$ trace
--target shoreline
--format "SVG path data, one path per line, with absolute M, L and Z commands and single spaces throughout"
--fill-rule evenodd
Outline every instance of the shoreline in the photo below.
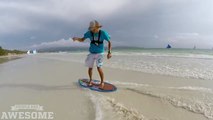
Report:
M 0 64 L 2 64 L 6 62 L 18 59 L 22 58 L 27 55 L 25 54 L 13 54 L 15 55 L 11 54 L 13 55 L 10 54 L 5 56 L 0 56 Z
M 19 57 L 27 55 L 25 54 L 10 54 L 1 56 L 0 57 L 1 58 L 14 57 Z

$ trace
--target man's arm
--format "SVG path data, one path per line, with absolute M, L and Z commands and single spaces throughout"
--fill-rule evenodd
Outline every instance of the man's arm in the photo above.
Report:
M 111 41 L 108 41 L 108 52 L 111 52 Z
M 75 41 L 84 42 L 85 38 L 83 38 L 73 37 L 73 39 L 72 37 L 73 41 Z
M 109 60 L 112 56 L 111 54 L 111 50 L 112 48 L 111 49 L 112 44 L 111 46 L 111 41 L 108 41 L 108 52 L 107 57 Z

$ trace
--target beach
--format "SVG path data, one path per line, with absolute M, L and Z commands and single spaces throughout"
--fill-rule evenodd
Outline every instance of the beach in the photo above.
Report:
M 187 54 L 174 53 L 170 52 L 157 53 L 149 50 L 144 52 L 138 51 L 132 51 L 131 53 L 115 51 L 111 60 L 104 59 L 104 65 L 103 69 L 105 74 L 105 81 L 112 83 L 118 88 L 116 92 L 106 93 L 98 92 L 83 88 L 78 85 L 78 79 L 83 78 L 88 78 L 87 69 L 84 65 L 84 61 L 88 52 L 81 52 L 71 53 L 67 52 L 51 53 L 41 53 L 34 55 L 24 56 L 23 58 L 7 62 L 0 64 L 0 93 L 1 97 L 0 101 L 1 105 L 0 109 L 0 113 L 11 111 L 11 106 L 22 104 L 42 105 L 45 111 L 49 111 L 54 113 L 54 120 L 99 120 L 209 120 L 213 119 L 213 85 L 212 67 L 213 59 L 211 55 L 201 53 L 197 54 L 193 53 Z M 94 67 L 94 79 L 100 79 L 96 70 Z
M 24 54 L 20 55 L 12 55 L 0 56 L 0 64 L 6 62 L 10 61 L 11 60 L 15 60 L 21 58 L 25 56 Z

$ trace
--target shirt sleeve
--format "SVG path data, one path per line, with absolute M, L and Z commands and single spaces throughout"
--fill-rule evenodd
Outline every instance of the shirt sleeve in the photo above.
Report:
M 85 39 L 90 38 L 90 32 L 88 31 L 84 34 L 83 38 Z
M 103 33 L 104 37 L 104 38 L 106 41 L 110 41 L 111 37 L 110 36 L 107 32 L 103 31 L 104 35 Z

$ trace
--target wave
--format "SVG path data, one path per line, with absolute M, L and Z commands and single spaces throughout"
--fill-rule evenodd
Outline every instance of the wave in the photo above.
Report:
M 131 56 L 129 57 L 133 56 L 132 57 L 136 56 L 140 56 L 155 57 L 166 57 L 181 58 L 187 58 L 202 59 L 208 59 L 212 60 L 213 58 L 213 54 L 197 54 L 187 53 L 183 54 L 173 53 L 162 53 L 158 52 L 160 53 L 144 52 L 113 52 L 113 56 Z M 77 55 L 75 54 L 84 55 L 89 54 L 89 52 L 70 52 L 62 51 L 64 52 L 58 51 L 60 52 L 51 52 L 41 53 L 44 54 L 61 55 L 70 55 L 68 54 L 72 55 L 70 54 Z
M 175 107 L 180 108 L 182 108 L 191 112 L 204 115 L 206 118 L 213 119 L 213 112 L 212 107 L 213 109 L 213 103 L 207 103 L 197 100 L 193 100 L 175 96 L 171 96 L 159 94 L 156 94 L 152 92 L 148 91 L 143 91 L 135 89 L 130 88 L 126 88 L 127 90 L 140 94 L 145 95 L 156 98 L 163 100 L 168 102 Z
M 160 57 L 156 58 L 137 55 L 137 53 L 132 53 L 136 56 L 129 56 L 129 54 L 125 53 L 120 53 L 125 55 L 125 56 L 113 54 L 114 55 L 110 62 L 106 62 L 105 61 L 104 66 L 111 68 L 121 69 L 124 70 L 137 71 L 146 73 L 157 74 L 166 75 L 191 79 L 192 79 L 213 80 L 213 75 L 212 77 L 213 71 L 212 72 L 213 66 L 213 62 L 212 60 L 188 59 L 180 58 L 168 57 L 170 58 Z M 42 58 L 58 60 L 62 61 L 71 62 L 84 63 L 84 61 L 86 57 L 86 53 L 64 53 L 60 54 L 58 53 L 54 53 L 54 55 L 50 54 L 45 54 L 44 52 L 44 54 L 36 56 Z M 138 53 L 139 54 L 145 54 L 143 53 Z
M 119 103 L 116 103 L 114 99 L 112 99 L 108 98 L 107 100 L 110 104 L 112 106 L 113 110 L 120 114 L 121 114 L 121 116 L 127 120 L 147 120 L 144 116 L 134 109 L 130 109 Z
M 95 109 L 95 120 L 102 120 L 103 118 L 103 113 L 100 105 L 100 101 L 98 101 L 98 99 L 92 94 L 89 95 L 91 101 L 92 101 L 93 104 Z
M 167 87 L 171 89 L 185 90 L 199 91 L 203 92 L 212 93 L 213 93 L 212 89 L 208 88 L 201 87 L 193 86 L 185 86 L 181 87 Z
M 197 86 L 189 86 L 173 87 L 165 87 L 155 86 L 148 84 L 137 83 L 129 82 L 127 82 L 113 81 L 110 83 L 117 85 L 123 85 L 119 87 L 125 86 L 124 87 L 128 86 L 131 87 L 129 86 L 140 87 L 148 87 L 155 88 L 164 89 L 168 89 L 183 90 L 197 91 L 201 92 L 212 93 L 213 95 L 213 90 L 210 88 L 201 87 Z
M 168 91 L 168 89 L 178 90 L 185 91 L 196 91 L 204 93 L 209 93 L 213 94 L 213 93 L 212 89 L 208 88 L 201 87 L 195 86 L 191 86 L 173 87 L 165 87 L 155 86 L 147 84 L 134 83 L 128 82 L 122 82 L 116 81 L 112 83 L 118 86 L 118 87 L 122 87 L 127 90 L 140 94 L 145 95 L 166 101 L 168 102 L 175 107 L 180 108 L 182 108 L 191 112 L 204 115 L 206 118 L 213 119 L 213 103 L 211 102 L 205 102 L 202 100 L 195 99 L 182 97 L 178 96 L 170 95 L 161 93 L 159 94 L 155 92 L 151 92 L 154 90 L 158 91 L 159 90 L 166 89 L 164 90 Z M 207 100 L 206 97 L 205 99 Z M 172 92 L 171 90 L 170 92 Z M 122 86 L 119 86 L 120 85 Z M 142 88 L 144 89 L 141 89 Z
M 123 82 L 117 81 L 113 81 L 110 83 L 117 85 L 121 85 L 134 86 L 138 87 L 140 86 L 147 87 L 152 85 L 146 84 L 142 84 L 129 82 Z
M 205 102 L 197 99 L 187 98 L 179 96 L 165 94 L 161 93 L 159 94 L 155 92 L 150 91 L 147 89 L 141 90 L 140 88 L 138 91 L 137 87 L 147 87 L 151 88 L 152 91 L 155 86 L 154 86 L 146 84 L 142 84 L 127 82 L 120 82 L 116 81 L 112 83 L 118 85 L 118 87 L 120 87 L 119 85 L 124 85 L 124 88 L 126 90 L 133 92 L 151 97 L 157 98 L 169 103 L 173 106 L 179 108 L 181 108 L 194 113 L 203 115 L 207 118 L 209 119 L 213 119 L 213 103 L 211 102 Z M 96 120 L 102 120 L 103 116 L 103 109 L 109 109 L 111 110 L 118 115 L 120 119 L 125 120 L 150 120 L 150 119 L 146 117 L 135 109 L 126 107 L 122 104 L 115 101 L 115 99 L 98 94 L 99 95 L 90 94 L 90 98 L 91 98 L 95 106 L 96 110 Z M 185 90 L 199 91 L 206 92 L 211 92 L 212 90 L 208 88 L 198 87 L 189 86 L 186 86 L 182 87 L 155 87 L 160 89 L 162 88 L 166 89 Z M 155 120 L 163 120 L 160 118 L 155 118 Z M 133 86 L 136 88 L 131 88 L 131 86 Z M 130 86 L 130 88 L 126 87 L 125 86 Z
M 117 60 L 116 61 L 112 61 L 109 63 L 105 64 L 107 67 L 125 70 L 128 70 L 141 72 L 155 74 L 167 75 L 172 76 L 186 78 L 208 80 L 213 80 L 213 76 L 212 75 L 213 73 L 212 68 L 213 70 L 212 61 L 208 61 L 188 60 L 184 60 L 169 58 L 171 59 L 162 58 L 154 59 L 150 58 L 136 57 L 119 57 L 115 59 Z M 191 62 L 190 64 L 188 63 Z
M 200 54 L 196 53 L 198 54 L 194 53 L 195 54 L 191 53 L 173 53 L 166 51 L 168 52 L 113 52 L 113 55 L 124 56 L 143 56 L 158 57 L 170 57 L 185 58 L 189 58 L 204 59 L 213 59 L 213 54 Z
M 124 120 L 149 120 L 143 116 L 145 115 L 143 115 L 136 110 L 134 109 L 130 109 L 126 107 L 120 103 L 116 103 L 114 99 L 109 97 L 104 96 L 99 94 L 100 95 L 95 95 L 91 93 L 90 92 L 89 96 L 95 107 L 96 111 L 96 119 L 94 120 L 103 120 L 104 118 L 103 110 L 105 109 L 106 110 L 112 111 L 112 113 L 108 116 L 118 117 L 116 118 L 110 118 L 113 119 L 119 120 L 117 119 Z M 116 115 L 111 115 L 114 113 Z

